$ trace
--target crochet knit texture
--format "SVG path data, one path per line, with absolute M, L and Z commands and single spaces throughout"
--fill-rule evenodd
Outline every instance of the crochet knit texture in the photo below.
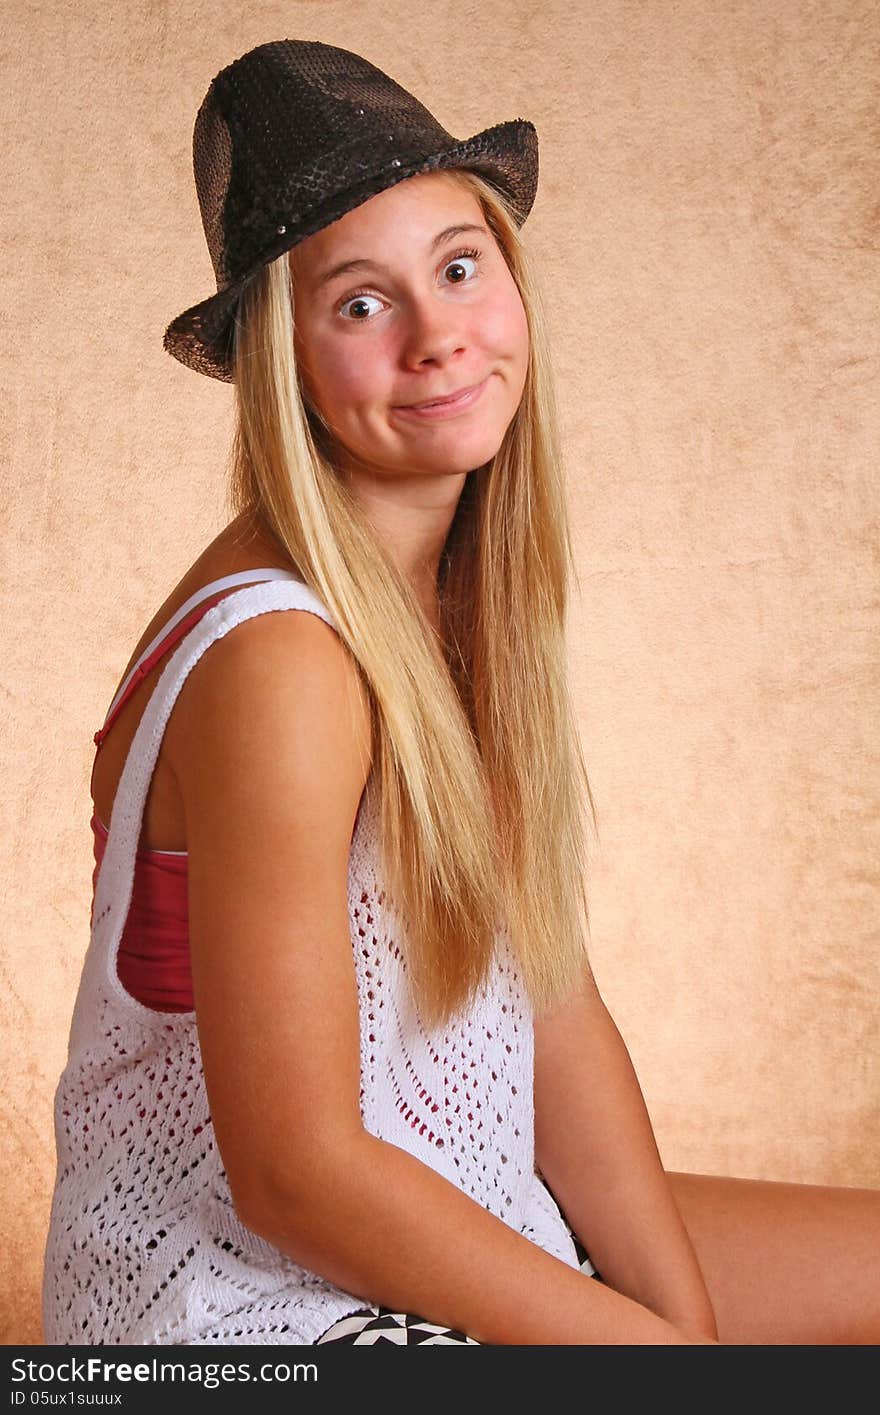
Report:
M 116 973 L 116 957 L 130 902 L 145 800 L 166 723 L 186 676 L 213 642 L 250 616 L 291 608 L 316 614 L 335 628 L 332 617 L 311 588 L 297 581 L 277 581 L 237 590 L 208 611 L 173 652 L 145 709 L 119 781 L 95 895 L 90 939 L 72 1015 L 67 1061 L 53 1099 L 57 1168 L 44 1261 L 43 1294 L 44 1341 L 49 1344 L 311 1344 L 335 1321 L 364 1305 L 364 1300 L 306 1269 L 247 1227 L 235 1211 L 209 1113 L 195 1014 L 149 1010 L 125 991 Z M 422 1025 L 408 985 L 405 940 L 381 879 L 377 843 L 377 812 L 370 779 L 362 796 L 351 845 L 348 888 L 350 931 L 359 999 L 362 1118 L 367 1131 L 409 1152 L 512 1227 L 575 1268 L 579 1264 L 571 1233 L 534 1164 L 532 1016 L 506 932 L 499 935 L 493 971 L 473 1007 L 449 1026 L 430 1031 Z

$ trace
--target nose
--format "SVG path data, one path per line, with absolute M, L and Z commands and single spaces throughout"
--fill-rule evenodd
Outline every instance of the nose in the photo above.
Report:
M 467 344 L 463 312 L 435 295 L 426 295 L 421 298 L 413 298 L 409 306 L 402 344 L 402 359 L 408 367 L 417 368 L 426 363 L 442 364 L 464 350 Z

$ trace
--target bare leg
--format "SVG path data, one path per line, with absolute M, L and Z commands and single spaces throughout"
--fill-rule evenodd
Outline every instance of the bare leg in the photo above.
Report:
M 880 1190 L 795 1184 L 668 1172 L 673 1194 L 695 1248 L 714 1307 L 721 1344 L 880 1344 Z

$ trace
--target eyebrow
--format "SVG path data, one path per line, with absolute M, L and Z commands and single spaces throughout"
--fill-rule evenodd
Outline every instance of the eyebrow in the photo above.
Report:
M 313 287 L 315 291 L 321 289 L 340 275 L 367 269 L 388 270 L 381 263 L 363 259 L 353 259 L 336 265 L 323 272 L 314 282 Z M 476 232 L 486 236 L 490 234 L 485 226 L 473 223 L 459 223 L 446 227 L 434 237 L 429 247 L 429 254 L 448 241 L 461 234 L 469 232 Z

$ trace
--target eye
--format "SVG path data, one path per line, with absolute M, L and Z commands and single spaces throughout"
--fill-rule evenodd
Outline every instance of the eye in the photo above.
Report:
M 351 303 L 360 306 L 364 306 L 368 300 L 377 300 L 377 297 L 364 290 L 365 291 L 357 291 L 346 299 L 340 307 L 339 313 L 342 314 L 346 306 Z M 367 322 L 359 316 L 350 322 Z
M 470 249 L 459 252 L 448 261 L 444 267 L 445 270 L 455 266 L 461 267 L 463 262 L 467 260 L 472 260 L 476 266 L 481 258 L 481 252 L 474 249 Z M 454 284 L 467 283 L 467 281 L 455 280 Z
M 446 261 L 442 267 L 444 271 L 454 268 L 466 269 L 465 262 L 472 261 L 476 265 L 482 257 L 482 253 L 475 249 L 466 249 L 458 252 Z M 379 301 L 379 297 L 374 295 L 366 288 L 352 293 L 341 304 L 338 311 L 341 315 L 349 304 L 364 307 L 369 300 Z M 359 316 L 347 322 L 367 322 L 371 313 L 367 310 L 366 316 Z M 453 285 L 470 283 L 466 276 L 452 281 Z M 476 278 L 477 273 L 475 269 L 471 279 Z

